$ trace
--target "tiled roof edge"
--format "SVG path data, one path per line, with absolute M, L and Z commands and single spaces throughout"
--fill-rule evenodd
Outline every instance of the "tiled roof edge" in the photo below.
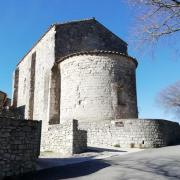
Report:
M 129 56 L 126 54 L 114 51 L 98 50 L 94 50 L 96 51 L 82 51 L 70 54 L 61 58 L 60 57 L 58 61 L 55 62 L 58 63 L 59 63 L 69 58 L 74 56 L 87 55 L 100 55 L 105 54 L 118 55 L 126 57 L 130 60 L 134 62 L 137 68 L 138 63 L 136 59 L 130 56 Z

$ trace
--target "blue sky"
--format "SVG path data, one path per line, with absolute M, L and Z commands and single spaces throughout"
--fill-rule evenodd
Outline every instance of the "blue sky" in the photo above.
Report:
M 124 40 L 129 43 L 129 54 L 137 59 L 139 63 L 137 70 L 137 90 L 138 96 L 139 118 L 162 118 L 175 120 L 172 115 L 165 113 L 155 102 L 156 94 L 162 89 L 180 79 L 180 60 L 178 55 L 174 51 L 174 47 L 172 44 L 166 45 L 164 40 L 160 42 L 158 48 L 154 51 L 155 55 L 154 59 L 149 53 L 142 53 L 134 49 L 130 40 L 132 37 L 131 33 L 134 26 L 134 16 L 137 11 L 131 9 L 121 0 L 76 0 L 17 0 L 1 0 L 0 3 L 0 76 L 0 90 L 7 92 L 11 98 L 12 84 L 12 74 L 15 67 L 18 62 L 34 43 L 47 29 L 50 25 L 56 22 L 61 22 L 89 18 L 94 17 L 104 25 Z M 176 36 L 176 47 L 180 46 L 180 37 L 178 33 Z

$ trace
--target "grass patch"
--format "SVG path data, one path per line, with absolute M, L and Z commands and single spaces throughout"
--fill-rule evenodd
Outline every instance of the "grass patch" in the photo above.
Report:
M 120 144 L 115 144 L 114 147 L 120 148 Z

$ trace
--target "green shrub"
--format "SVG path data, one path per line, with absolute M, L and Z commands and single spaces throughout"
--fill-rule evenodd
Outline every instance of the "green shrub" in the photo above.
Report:
M 116 147 L 120 148 L 120 144 L 115 144 L 114 147 Z

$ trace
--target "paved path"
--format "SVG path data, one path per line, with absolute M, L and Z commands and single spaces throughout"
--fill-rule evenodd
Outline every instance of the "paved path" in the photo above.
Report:
M 61 154 L 52 152 L 47 152 L 41 153 L 41 155 L 38 161 L 37 165 L 37 169 L 40 170 L 41 170 L 54 167 L 67 165 L 71 164 L 75 164 L 91 160 L 104 159 L 115 156 L 123 156 L 127 154 L 137 152 L 142 151 L 142 149 L 134 148 L 123 148 L 107 147 L 103 147 L 99 148 L 95 147 L 89 147 L 87 152 L 79 154 L 76 154 L 72 156 L 62 156 Z M 60 157 L 62 158 L 59 158 Z
M 125 155 L 123 156 L 114 156 L 106 159 L 98 160 L 92 160 L 76 164 L 69 165 L 65 166 L 61 166 L 53 168 L 42 170 L 32 175 L 22 177 L 22 179 L 29 180 L 27 179 L 36 180 L 54 180 L 63 179 L 86 180 L 144 180 L 180 180 L 180 146 L 173 146 L 169 147 L 155 149 L 150 149 L 143 151 Z

